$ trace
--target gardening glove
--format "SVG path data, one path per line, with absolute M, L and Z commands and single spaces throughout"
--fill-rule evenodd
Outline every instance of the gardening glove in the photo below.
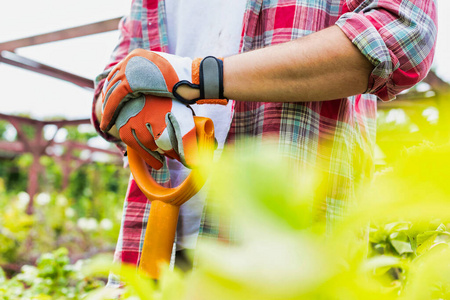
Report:
M 212 57 L 193 60 L 174 55 L 140 49 L 136 49 L 115 66 L 106 79 L 102 93 L 102 117 L 100 128 L 104 131 L 109 131 L 123 106 L 126 102 L 143 94 L 148 94 L 176 99 L 187 104 L 200 103 L 198 104 L 211 103 L 226 104 L 227 100 L 223 96 L 223 73 L 222 60 Z M 182 84 L 200 90 L 200 98 L 188 101 L 175 92 Z M 200 100 L 203 99 L 217 99 L 221 100 Z
M 115 123 L 122 141 L 130 147 L 137 151 L 140 157 L 144 159 L 146 163 L 155 169 L 160 169 L 163 165 L 164 158 L 163 155 L 179 161 L 188 167 L 192 166 L 192 161 L 198 154 L 196 131 L 193 115 L 191 108 L 177 101 L 168 98 L 158 97 L 150 95 L 142 95 L 124 103 L 122 108 L 118 114 Z

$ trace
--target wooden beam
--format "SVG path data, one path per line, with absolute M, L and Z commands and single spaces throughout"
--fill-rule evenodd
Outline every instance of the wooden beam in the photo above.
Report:
M 0 150 L 3 151 L 9 152 L 13 152 L 16 154 L 21 154 L 25 152 L 26 152 L 24 146 L 21 142 L 16 141 L 12 142 L 6 141 L 0 141 Z
M 389 102 L 378 101 L 377 106 L 379 110 L 383 110 L 397 108 L 401 108 L 406 109 L 410 108 L 415 109 L 424 109 L 431 106 L 436 106 L 438 105 L 436 97 L 428 97 L 430 98 L 422 97 L 418 97 L 416 98 L 400 98 L 393 101 Z
M 98 22 L 52 32 L 28 37 L 4 42 L 0 44 L 0 51 L 5 50 L 12 51 L 18 48 L 30 46 L 52 42 L 58 41 L 90 35 L 100 33 L 116 30 L 118 29 L 118 24 L 121 18 L 121 17 L 116 18 Z
M 90 90 L 94 90 L 94 84 L 93 80 L 64 71 L 41 63 L 35 61 L 21 56 L 15 53 L 7 51 L 2 51 L 0 54 L 0 62 L 8 64 L 28 70 L 42 74 L 59 79 L 67 81 L 79 86 Z
M 114 150 L 98 148 L 96 147 L 92 147 L 86 144 L 78 143 L 80 142 L 68 141 L 64 141 L 66 142 L 58 143 L 54 143 L 51 145 L 56 145 L 65 146 L 72 149 L 87 150 L 91 151 L 92 153 L 97 152 L 103 153 L 115 156 L 122 157 L 123 157 L 122 153 L 118 149 Z
M 57 127 L 70 126 L 75 126 L 83 124 L 90 124 L 90 119 L 78 119 L 76 120 L 61 120 L 47 121 L 43 121 L 41 122 L 45 125 L 56 125 Z
M 0 118 L 9 122 L 12 123 L 13 120 L 16 120 L 22 123 L 25 123 L 31 125 L 35 125 L 41 121 L 33 119 L 32 119 L 25 117 L 17 116 L 13 115 L 9 115 L 0 113 Z
M 446 92 L 450 91 L 450 84 L 444 81 L 444 80 L 437 76 L 437 74 L 432 70 L 430 70 L 430 71 L 424 79 L 423 82 L 428 83 L 434 91 L 438 92 L 442 92 L 446 93 Z
M 0 141 L 0 150 L 23 153 L 31 151 L 31 145 L 25 135 L 21 130 L 22 124 L 27 124 L 37 128 L 37 129 L 42 131 L 42 128 L 46 125 L 56 125 L 58 128 L 66 126 L 76 126 L 82 124 L 90 124 L 90 119 L 66 120 L 58 120 L 42 121 L 19 116 L 8 115 L 0 113 L 0 118 L 9 122 L 16 128 L 18 135 L 20 135 L 20 141 L 14 142 L 4 142 Z M 56 143 L 52 140 L 48 141 L 41 140 L 41 142 L 33 144 L 34 147 L 39 147 L 43 149 L 56 145 L 83 150 L 88 150 L 92 152 L 99 152 L 116 156 L 122 157 L 122 153 L 118 150 L 114 150 L 92 147 L 88 145 L 72 141 L 68 141 L 61 143 Z
M 19 122 L 28 124 L 33 125 L 41 124 L 46 125 L 56 125 L 57 127 L 70 126 L 74 126 L 82 124 L 90 124 L 90 119 L 65 120 L 55 120 L 43 121 L 20 116 L 10 115 L 0 113 L 0 119 L 6 120 L 10 122 L 12 121 L 10 120 L 18 120 Z

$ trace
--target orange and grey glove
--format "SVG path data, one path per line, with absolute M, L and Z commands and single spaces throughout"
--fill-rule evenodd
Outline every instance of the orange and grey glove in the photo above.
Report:
M 169 98 L 158 97 L 150 95 L 143 95 L 126 102 L 118 114 L 115 123 L 122 141 L 137 152 L 152 168 L 159 169 L 163 166 L 164 156 L 174 159 L 176 159 L 188 167 L 193 166 L 193 160 L 197 157 L 198 153 L 196 131 L 192 110 L 189 107 Z
M 192 60 L 192 59 L 164 53 L 148 51 L 141 49 L 136 49 L 115 66 L 106 79 L 102 93 L 102 117 L 100 128 L 104 131 L 108 131 L 114 124 L 119 113 L 127 101 L 145 94 L 176 99 L 185 104 L 191 104 L 195 103 L 204 104 L 208 103 L 215 104 L 226 104 L 227 100 L 223 97 L 223 64 L 222 60 L 211 56 L 201 59 Z M 183 98 L 177 93 L 177 89 L 184 84 L 200 91 L 200 98 L 189 101 Z

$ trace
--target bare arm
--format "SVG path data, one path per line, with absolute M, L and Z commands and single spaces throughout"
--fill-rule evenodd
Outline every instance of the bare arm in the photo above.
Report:
M 351 42 L 338 26 L 334 26 L 302 38 L 286 43 L 230 57 L 225 60 L 224 67 L 224 94 L 227 98 L 243 101 L 286 102 L 296 102 L 330 100 L 360 94 L 367 90 L 369 76 L 373 66 Z
M 284 102 L 297 102 L 330 100 L 360 94 L 367 90 L 369 76 L 372 70 L 373 66 L 352 43 L 338 26 L 333 26 L 305 37 L 289 42 L 225 58 L 224 63 L 224 96 L 230 99 L 242 101 Z M 189 99 L 199 98 L 199 91 L 187 88 L 183 91 L 179 89 L 179 93 Z

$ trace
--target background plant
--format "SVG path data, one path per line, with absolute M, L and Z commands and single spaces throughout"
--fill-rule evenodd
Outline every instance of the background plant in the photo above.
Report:
M 36 266 L 25 265 L 21 268 L 21 272 L 11 279 L 7 279 L 2 269 L 0 267 L 0 299 L 6 300 L 13 299 L 79 299 L 92 290 L 104 285 L 103 281 L 95 278 L 85 276 L 81 271 L 84 261 L 80 260 L 75 264 L 71 264 L 68 255 L 68 250 L 63 247 L 52 252 L 41 255 L 37 261 Z

